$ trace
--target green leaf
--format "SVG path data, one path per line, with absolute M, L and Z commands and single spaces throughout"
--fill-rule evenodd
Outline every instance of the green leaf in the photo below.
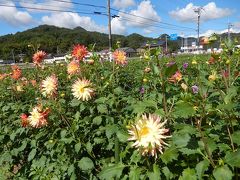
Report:
M 197 180 L 197 177 L 194 169 L 192 169 L 188 168 L 184 170 L 181 177 L 180 176 L 179 180 Z
M 123 170 L 126 167 L 122 164 L 118 164 L 110 166 L 104 168 L 98 175 L 99 178 L 102 179 L 110 180 L 114 178 L 115 177 L 120 178 L 121 175 Z
M 160 72 L 159 68 L 155 65 L 153 65 L 153 72 L 155 75 L 159 75 L 160 73 Z
M 117 131 L 117 136 L 120 142 L 127 142 L 127 140 L 129 137 L 128 133 L 122 130 L 118 130 L 120 131 Z
M 36 153 L 36 149 L 31 149 L 33 150 L 29 153 L 28 157 L 28 161 L 30 161 L 35 157 Z
M 175 65 L 170 66 L 165 69 L 165 76 L 170 77 L 176 72 L 178 68 L 176 64 L 173 64 Z
M 114 94 L 119 95 L 121 94 L 123 90 L 122 89 L 121 87 L 118 87 L 113 90 Z
M 97 108 L 98 112 L 103 113 L 108 113 L 108 110 L 106 105 L 105 104 L 101 104 L 97 106 Z
M 68 175 L 70 176 L 74 173 L 75 169 L 74 164 L 71 164 L 68 169 Z
M 172 160 L 177 160 L 178 156 L 178 152 L 176 148 L 175 147 L 171 147 L 166 150 L 164 152 L 160 157 L 165 164 L 169 164 L 167 163 L 174 161 Z
M 108 99 L 105 97 L 101 97 L 97 99 L 96 98 L 95 102 L 101 104 L 105 103 Z
M 83 157 L 78 163 L 79 168 L 84 171 L 91 170 L 94 168 L 94 165 L 91 159 L 87 157 Z
M 217 167 L 215 170 L 214 168 L 213 175 L 214 176 L 216 180 L 232 180 L 233 174 L 232 172 L 227 165 L 223 165 L 225 166 Z
M 197 173 L 198 179 L 202 179 L 203 176 L 205 171 L 208 170 L 209 164 L 210 163 L 206 160 L 204 160 L 200 162 L 196 165 L 196 169 L 195 167 Z
M 75 115 L 75 120 L 78 121 L 79 121 L 80 116 L 80 112 L 78 110 Z
M 153 172 L 149 172 L 147 173 L 150 180 L 159 180 L 160 178 L 160 171 L 158 165 L 154 164 L 153 167 Z
M 133 105 L 133 110 L 134 108 L 133 113 L 140 114 L 144 113 L 144 112 L 146 108 L 146 107 L 143 103 L 139 102 L 141 103 L 138 102 L 137 104 Z
M 178 117 L 187 118 L 192 116 L 196 113 L 195 110 L 192 105 L 188 103 L 183 101 L 180 101 L 176 103 L 175 109 L 173 113 L 174 116 Z
M 78 153 L 81 147 L 81 143 L 79 142 L 80 143 L 75 144 L 75 149 L 76 153 Z
M 233 142 L 238 145 L 240 145 L 240 137 L 239 139 L 240 135 L 240 131 L 235 131 L 232 135 Z
M 96 116 L 93 120 L 93 124 L 100 125 L 102 121 L 102 117 L 100 116 Z
M 236 167 L 240 168 L 240 150 L 239 150 L 235 152 L 229 152 L 225 157 L 225 162 L 229 164 L 230 166 L 235 167 Z
M 168 168 L 169 167 L 164 167 L 163 166 L 162 171 L 164 174 L 167 180 L 168 179 L 172 179 L 173 177 L 173 175 Z
M 66 136 L 67 130 L 63 129 L 60 134 L 62 139 L 63 138 Z
M 70 104 L 71 107 L 76 107 L 80 105 L 80 101 L 76 99 L 73 99 Z
M 238 88 L 233 86 L 232 86 L 228 89 L 227 94 L 224 98 L 224 99 L 225 104 L 229 104 L 232 100 L 234 96 L 235 98 L 237 96 L 237 92 Z
M 129 178 L 131 180 L 139 180 L 140 179 L 141 169 L 137 167 L 132 168 L 130 169 Z
M 175 133 L 177 134 L 174 134 L 172 138 L 173 142 L 178 148 L 185 147 L 186 147 L 188 143 L 191 138 L 189 135 L 190 134 Z

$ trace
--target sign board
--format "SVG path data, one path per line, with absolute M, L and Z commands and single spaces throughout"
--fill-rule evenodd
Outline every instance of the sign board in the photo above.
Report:
M 170 40 L 177 40 L 178 35 L 176 34 L 170 34 Z

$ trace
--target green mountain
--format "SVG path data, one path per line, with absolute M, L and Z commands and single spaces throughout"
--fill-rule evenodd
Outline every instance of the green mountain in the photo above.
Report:
M 87 46 L 91 44 L 95 44 L 95 49 L 96 51 L 108 48 L 108 34 L 101 33 L 97 32 L 90 32 L 80 27 L 77 27 L 73 29 L 62 28 L 53 26 L 46 25 L 42 25 L 35 28 L 13 34 L 5 35 L 0 37 L 0 59 L 12 59 L 13 55 L 15 55 L 15 59 L 18 59 L 18 54 L 25 54 L 26 60 L 29 62 L 34 51 L 32 47 L 28 47 L 32 44 L 35 49 L 39 46 L 39 49 L 46 51 L 48 53 L 56 54 L 61 53 L 66 53 L 71 49 L 73 45 L 78 43 Z M 112 35 L 113 46 L 118 41 L 120 41 L 122 47 L 131 47 L 136 49 L 141 46 L 144 42 L 154 40 L 151 38 L 144 37 L 138 34 L 132 34 L 128 36 L 116 35 Z

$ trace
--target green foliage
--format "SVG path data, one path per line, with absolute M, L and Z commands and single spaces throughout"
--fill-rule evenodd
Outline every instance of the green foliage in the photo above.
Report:
M 223 54 L 211 56 L 217 58 L 213 64 L 207 64 L 209 56 L 194 56 L 199 64 L 191 64 L 192 56 L 181 56 L 168 58 L 159 56 L 160 51 L 156 50 L 146 49 L 148 55 L 147 59 L 129 61 L 127 65 L 121 66 L 107 62 L 101 62 L 96 58 L 93 65 L 80 61 L 81 73 L 71 76 L 66 75 L 67 68 L 66 64 L 61 65 L 57 64 L 43 68 L 27 68 L 22 70 L 22 75 L 29 83 L 23 85 L 25 79 L 13 80 L 10 75 L 0 80 L 0 89 L 2 93 L 0 97 L 0 179 L 136 179 L 223 179 L 237 179 L 239 175 L 240 161 L 239 141 L 240 131 L 239 120 L 240 114 L 239 97 L 239 56 L 236 51 L 229 53 L 225 47 Z M 130 141 L 129 128 L 134 128 L 136 123 L 144 114 L 148 115 L 149 113 L 159 115 L 164 124 L 152 127 L 164 129 L 162 133 L 159 148 L 143 156 L 141 146 L 138 150 L 133 146 L 135 140 Z M 48 125 L 40 128 L 34 128 L 29 125 L 23 128 L 20 116 L 23 112 L 29 116 L 33 108 L 38 104 L 50 109 L 47 119 Z M 83 77 L 91 81 L 95 91 L 93 97 L 87 101 L 78 100 L 72 96 L 72 85 L 76 79 Z M 58 77 L 58 87 L 56 96 L 49 98 L 42 96 L 41 81 L 53 73 Z M 137 134 L 137 138 L 140 142 L 145 134 L 149 134 L 148 129 L 143 129 Z M 11 73 L 11 68 L 4 68 L 0 73 Z M 181 73 L 181 77 L 173 82 L 176 72 Z M 22 85 L 23 91 L 16 91 L 16 85 Z M 192 92 L 192 85 L 198 86 L 198 92 Z M 212 72 L 216 72 L 216 79 L 209 78 Z M 29 82 L 33 79 L 37 81 L 37 85 L 33 86 Z M 185 70 L 182 65 L 187 62 L 188 66 Z M 150 139 L 159 138 L 155 133 Z M 157 156 L 152 157 L 151 153 L 156 151 Z M 175 61 L 175 65 L 169 66 L 169 63 Z M 74 29 L 75 33 L 84 29 Z M 231 59 L 231 63 L 226 63 L 226 59 Z M 227 70 L 229 71 L 227 75 L 221 73 Z M 146 71 L 147 66 L 150 70 Z M 183 82 L 186 86 L 182 87 Z

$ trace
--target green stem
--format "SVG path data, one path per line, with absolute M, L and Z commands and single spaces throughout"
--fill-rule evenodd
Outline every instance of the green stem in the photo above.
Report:
M 231 144 L 232 150 L 235 151 L 235 150 L 232 138 L 230 130 L 228 125 L 227 124 L 227 129 L 229 137 Z
M 209 148 L 206 140 L 207 140 L 203 133 L 201 129 L 202 118 L 202 116 L 197 124 L 198 130 L 201 136 L 201 139 L 204 145 L 205 152 L 206 152 L 211 165 L 212 165 L 213 168 L 217 167 L 216 166 L 213 160 L 211 152 L 210 153 Z
M 119 140 L 117 136 L 117 133 L 115 136 L 115 163 L 118 164 L 120 160 L 120 155 L 119 157 L 120 152 L 119 147 Z

